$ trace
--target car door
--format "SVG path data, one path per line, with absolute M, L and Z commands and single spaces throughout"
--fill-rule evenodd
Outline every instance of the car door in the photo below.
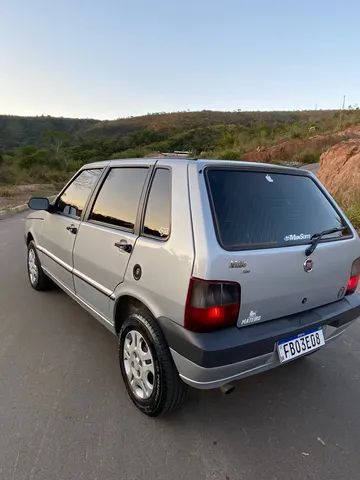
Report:
M 94 169 L 88 169 L 80 171 L 76 176 L 65 188 L 60 194 L 56 200 L 51 212 L 47 212 L 41 226 L 37 247 L 42 265 L 45 269 L 68 289 L 74 292 L 74 285 L 72 273 L 73 265 L 72 253 L 75 240 L 80 224 L 80 220 L 83 210 L 90 195 L 101 174 L 102 170 L 98 168 Z
M 122 282 L 138 233 L 137 229 L 139 204 L 149 175 L 150 167 L 147 163 L 140 165 L 138 160 L 135 164 L 116 166 L 110 168 L 79 230 L 73 252 L 75 293 L 84 301 L 104 316 L 108 318 L 110 297 L 117 285 Z

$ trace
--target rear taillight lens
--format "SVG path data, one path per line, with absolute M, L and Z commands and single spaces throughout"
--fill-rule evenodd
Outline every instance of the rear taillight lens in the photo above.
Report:
M 346 291 L 346 296 L 355 292 L 359 284 L 360 270 L 360 258 L 356 259 L 358 260 L 355 260 L 352 266 L 350 278 L 349 278 Z
M 185 310 L 185 318 L 184 325 L 187 329 L 198 332 L 207 332 L 222 328 L 236 325 L 240 307 L 240 286 L 237 282 L 217 281 L 209 281 L 191 277 Z

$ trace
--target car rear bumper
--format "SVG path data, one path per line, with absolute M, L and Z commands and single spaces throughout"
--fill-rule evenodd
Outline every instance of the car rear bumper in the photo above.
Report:
M 273 368 L 280 365 L 276 349 L 276 345 L 279 340 L 291 337 L 310 329 L 323 326 L 326 341 L 330 341 L 340 335 L 354 320 L 360 316 L 360 294 L 353 294 L 337 302 L 304 312 L 286 317 L 242 328 L 231 328 L 209 333 L 197 333 L 186 330 L 181 326 L 164 317 L 158 319 L 168 343 L 176 366 L 182 379 L 187 383 L 195 388 L 206 389 L 216 388 L 229 382 Z

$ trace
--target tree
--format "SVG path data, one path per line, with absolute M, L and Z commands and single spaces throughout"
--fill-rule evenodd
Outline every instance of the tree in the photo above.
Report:
M 46 130 L 43 135 L 44 140 L 47 145 L 54 151 L 55 155 L 59 154 L 61 148 L 68 145 L 71 138 L 69 134 L 63 131 L 55 130 Z

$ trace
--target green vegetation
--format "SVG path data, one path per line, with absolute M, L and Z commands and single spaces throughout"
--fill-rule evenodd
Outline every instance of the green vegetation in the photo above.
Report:
M 257 151 L 287 140 L 297 142 L 295 151 L 283 153 L 281 157 L 273 162 L 294 161 L 300 163 L 312 163 L 318 161 L 320 154 L 328 145 L 313 147 L 305 142 L 311 137 L 322 134 L 333 133 L 350 125 L 360 122 L 360 110 L 350 110 L 341 113 L 337 111 L 271 112 L 214 112 L 210 111 L 155 114 L 112 121 L 104 121 L 43 117 L 24 117 L 0 116 L 0 184 L 45 183 L 62 181 L 83 164 L 87 162 L 112 158 L 140 157 L 156 152 L 180 150 L 189 150 L 196 156 L 225 159 L 240 159 L 246 152 Z
M 99 122 L 97 120 L 81 119 L 59 118 L 47 116 L 35 117 L 22 117 L 7 115 L 0 115 L 0 151 L 26 145 L 38 145 L 42 144 L 44 132 L 49 131 L 60 131 L 72 135 L 77 134 L 83 130 L 88 128 Z
M 295 154 L 293 158 L 295 162 L 298 162 L 302 164 L 310 164 L 319 162 L 320 156 L 322 152 L 322 151 L 316 148 L 312 149 L 307 148 L 303 150 L 296 154 Z
M 360 201 L 358 201 L 353 203 L 349 206 L 344 208 L 348 217 L 356 229 L 360 232 Z
M 341 196 L 336 198 L 337 202 L 341 205 L 351 222 L 360 234 L 360 195 L 358 192 L 350 198 L 342 198 Z
M 109 121 L 57 118 L 45 116 L 37 117 L 0 116 L 0 185 L 41 184 L 55 184 L 63 182 L 84 163 L 112 158 L 140 157 L 158 152 L 171 152 L 175 150 L 186 150 L 199 157 L 239 160 L 246 153 L 251 152 L 247 158 L 262 152 L 267 148 L 278 144 L 288 146 L 270 159 L 274 163 L 295 162 L 304 164 L 317 162 L 322 152 L 332 144 L 327 137 L 320 141 L 315 140 L 320 136 L 332 134 L 360 122 L 360 111 L 356 109 L 344 111 L 253 112 L 218 112 L 214 111 L 161 113 Z M 354 223 L 359 222 L 359 204 L 349 207 L 348 211 Z

